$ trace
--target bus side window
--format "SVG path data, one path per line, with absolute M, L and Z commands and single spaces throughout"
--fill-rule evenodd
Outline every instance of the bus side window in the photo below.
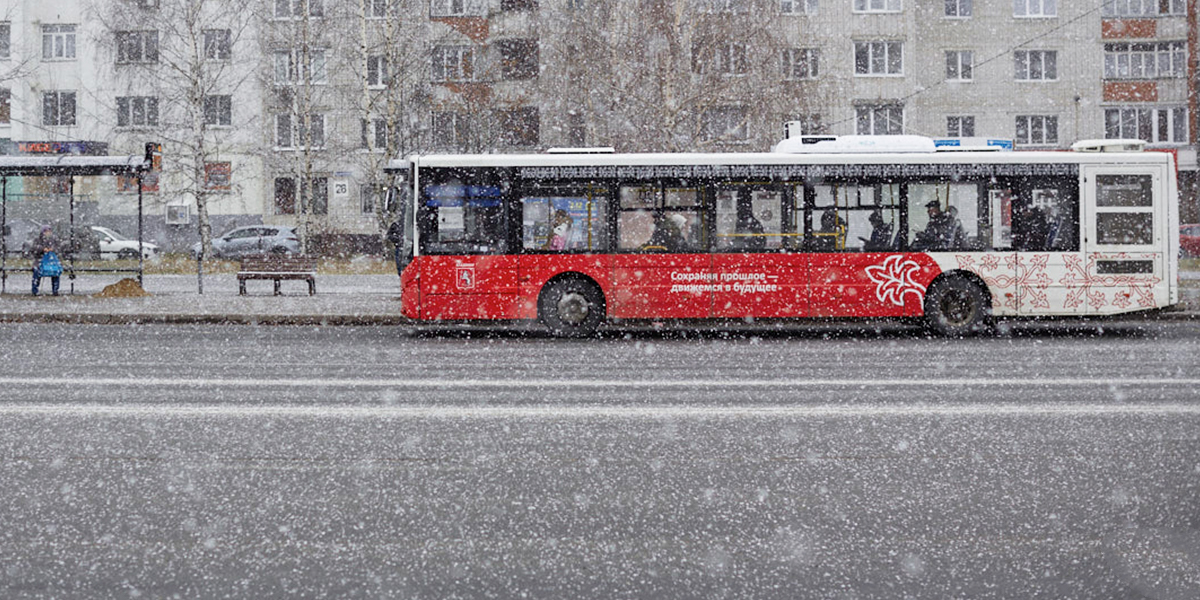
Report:
M 424 251 L 439 254 L 491 254 L 504 253 L 507 249 L 504 228 L 503 211 L 498 187 L 465 185 L 455 179 L 444 184 L 427 186 L 423 191 L 422 223 L 422 246 Z
M 659 204 L 657 186 L 647 185 L 643 186 L 622 186 L 619 191 L 620 205 L 617 229 L 618 250 L 636 250 L 646 245 L 655 231 L 655 212 Z
M 754 251 L 779 249 L 782 245 L 781 229 L 782 225 L 783 193 L 780 189 L 765 188 L 761 185 L 747 184 L 720 188 L 716 190 L 716 244 L 718 250 Z
M 575 194 L 573 190 L 558 190 L 543 196 L 522 197 L 521 201 L 522 209 L 522 245 L 527 250 L 571 251 L 603 251 L 607 249 L 607 198 L 592 194 L 587 189 Z
M 618 250 L 625 251 L 692 252 L 704 250 L 706 229 L 702 211 L 700 190 L 696 188 L 675 187 L 661 188 L 655 184 L 623 185 L 619 190 L 620 206 L 617 225 Z
M 1150 245 L 1154 244 L 1153 178 L 1149 175 L 1097 175 L 1096 180 L 1096 221 L 1097 243 L 1103 245 Z
M 920 251 L 949 251 L 982 250 L 991 242 L 984 239 L 979 223 L 979 208 L 980 204 L 979 187 L 976 183 L 960 183 L 939 182 L 935 183 L 916 183 L 908 185 L 909 248 Z
M 1079 247 L 1078 231 L 1079 227 L 1077 194 L 1074 190 L 1077 186 L 1073 178 L 1066 182 L 1049 178 L 1038 178 L 1024 183 L 1011 200 L 1012 248 L 1019 251 L 1077 251 Z

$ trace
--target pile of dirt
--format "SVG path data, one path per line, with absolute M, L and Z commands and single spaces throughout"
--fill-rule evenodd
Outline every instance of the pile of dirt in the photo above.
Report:
M 130 278 L 126 278 L 107 286 L 100 292 L 92 297 L 105 298 L 119 298 L 146 297 L 152 295 L 143 289 L 135 279 Z

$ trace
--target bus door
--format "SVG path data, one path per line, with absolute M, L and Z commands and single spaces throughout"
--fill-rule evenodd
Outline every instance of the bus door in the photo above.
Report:
M 1169 286 L 1164 284 L 1167 274 L 1166 238 L 1168 234 L 1167 181 L 1161 166 L 1084 166 L 1086 226 L 1085 260 L 1068 271 L 1067 276 L 1077 283 L 1089 314 L 1110 314 L 1132 309 L 1162 306 L 1169 304 Z
M 713 317 L 800 317 L 808 315 L 808 257 L 802 253 L 785 252 L 784 230 L 785 189 L 780 184 L 746 183 L 715 187 L 715 251 L 713 258 Z
M 711 256 L 708 252 L 707 227 L 700 188 L 682 183 L 648 182 L 619 186 L 617 218 L 617 252 L 614 258 L 613 290 L 610 313 L 615 318 L 640 319 L 671 318 L 704 318 L 709 316 L 713 287 Z
M 423 191 L 420 215 L 421 245 L 425 255 L 420 260 L 421 317 L 427 319 L 517 319 L 517 270 L 520 256 L 508 253 L 507 232 L 499 188 L 494 186 L 466 185 L 451 181 L 443 184 L 429 186 Z
M 1077 177 L 1035 176 L 1012 181 L 1009 206 L 1010 240 L 1016 258 L 1015 287 L 1018 315 L 1081 315 L 1087 313 L 1088 291 L 1084 276 L 1084 258 L 1079 240 L 1080 224 L 1079 181 Z

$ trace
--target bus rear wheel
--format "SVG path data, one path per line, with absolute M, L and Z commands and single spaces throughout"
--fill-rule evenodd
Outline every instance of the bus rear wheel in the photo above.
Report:
M 937 281 L 925 295 L 924 304 L 926 324 L 931 330 L 940 335 L 950 337 L 960 337 L 979 331 L 989 311 L 989 303 L 983 290 L 976 284 L 964 278 L 951 276 Z
M 605 307 L 603 294 L 597 285 L 589 279 L 575 277 L 567 277 L 554 280 L 547 284 L 540 294 L 538 300 L 538 318 L 554 335 L 566 337 L 579 337 L 593 334 L 605 317 Z

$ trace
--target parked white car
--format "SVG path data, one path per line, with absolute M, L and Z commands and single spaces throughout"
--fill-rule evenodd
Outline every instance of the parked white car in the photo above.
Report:
M 98 239 L 100 258 L 109 260 L 114 259 L 137 259 L 138 241 L 129 239 L 109 228 L 100 226 L 92 226 L 91 230 L 95 232 Z M 158 251 L 157 245 L 149 242 L 142 242 L 143 258 L 152 258 Z

